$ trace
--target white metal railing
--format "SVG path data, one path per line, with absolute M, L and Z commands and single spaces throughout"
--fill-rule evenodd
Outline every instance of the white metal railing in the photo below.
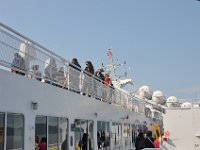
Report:
M 30 39 L 21 34 L 7 26 L 1 23 L 0 24 L 0 68 L 17 73 L 26 77 L 39 80 L 69 90 L 98 99 L 111 104 L 136 112 L 144 113 L 145 104 L 146 102 L 141 101 L 113 87 L 106 87 L 103 83 L 103 81 L 100 82 L 97 78 L 74 66 L 70 62 L 54 53 Z

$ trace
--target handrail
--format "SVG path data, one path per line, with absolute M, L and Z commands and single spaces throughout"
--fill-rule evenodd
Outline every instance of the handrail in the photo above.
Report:
M 22 38 L 27 40 L 28 41 L 29 41 L 35 45 L 36 45 L 42 49 L 43 49 L 48 52 L 52 54 L 57 57 L 62 58 L 60 59 L 66 60 L 55 53 L 53 52 L 41 45 L 29 38 L 18 32 L 10 27 L 6 25 L 1 22 L 0 21 L 0 26 L 1 26 L 9 31 L 14 33 L 20 37 L 22 37 Z

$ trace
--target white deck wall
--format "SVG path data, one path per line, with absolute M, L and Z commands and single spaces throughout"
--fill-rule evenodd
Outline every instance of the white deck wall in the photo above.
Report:
M 22 113 L 24 115 L 25 127 L 24 149 L 34 149 L 35 137 L 35 119 L 36 115 L 42 115 L 60 117 L 65 117 L 69 119 L 69 128 L 74 123 L 74 119 L 86 119 L 95 121 L 99 120 L 102 121 L 126 123 L 137 123 L 134 121 L 138 120 L 141 125 L 145 120 L 144 114 L 137 113 L 126 110 L 120 107 L 114 106 L 110 104 L 85 96 L 54 86 L 36 80 L 32 80 L 23 76 L 17 75 L 13 73 L 0 69 L 0 96 L 1 94 L 0 103 L 0 112 Z M 32 102 L 38 102 L 38 109 L 34 111 L 31 107 Z M 69 132 L 69 136 L 75 137 L 74 136 L 73 132 Z M 129 118 L 124 120 L 123 118 L 127 116 L 128 114 Z M 72 145 L 69 150 L 75 150 Z M 94 133 L 94 141 L 96 144 L 96 138 Z M 95 145 L 95 149 L 97 149 L 97 145 Z M 97 113 L 97 119 L 95 114 L 95 113 Z M 96 126 L 96 122 L 94 125 Z
M 164 121 L 163 119 L 164 125 L 164 127 L 165 131 L 169 131 L 170 133 L 170 137 L 168 141 L 172 147 L 173 147 L 178 150 L 199 150 L 200 148 L 200 109 L 198 108 L 193 108 L 191 109 L 168 109 L 166 110 L 166 114 L 163 115 Z

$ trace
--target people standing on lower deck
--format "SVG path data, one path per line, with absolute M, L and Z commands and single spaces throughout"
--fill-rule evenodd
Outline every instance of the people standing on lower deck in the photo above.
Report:
M 136 149 L 134 150 L 141 150 L 145 148 L 145 143 L 144 134 L 141 132 L 139 132 L 138 136 L 136 138 L 135 147 Z
M 91 141 L 87 133 L 84 133 L 82 138 L 81 143 L 82 150 L 92 150 L 91 145 Z
M 97 142 L 98 148 L 101 148 L 102 146 L 102 142 L 101 137 L 99 132 L 97 132 Z
M 40 149 L 38 150 L 47 150 L 47 141 L 46 137 L 42 137 L 40 143 L 39 142 L 39 147 Z
M 67 134 L 65 138 L 66 139 L 62 142 L 61 149 L 62 150 L 67 150 L 67 145 L 68 147 L 67 142 Z
M 145 141 L 145 148 L 155 148 L 154 143 L 154 138 L 152 136 L 152 131 L 147 131 Z
M 79 142 L 76 146 L 76 150 L 81 150 L 81 142 L 79 140 Z

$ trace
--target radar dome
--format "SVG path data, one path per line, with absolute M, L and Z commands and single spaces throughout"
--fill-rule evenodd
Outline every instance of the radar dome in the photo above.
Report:
M 174 103 L 178 102 L 177 98 L 175 96 L 171 96 L 167 98 L 167 103 Z
M 162 91 L 155 91 L 154 93 L 153 91 L 152 99 L 155 103 L 163 105 L 166 103 L 166 99 Z
M 143 86 L 141 87 L 140 87 L 137 93 L 136 97 L 143 99 L 151 99 L 152 95 L 152 92 L 151 92 L 149 87 L 147 86 Z
M 166 103 L 168 108 L 180 107 L 180 105 L 176 97 L 174 96 L 170 96 L 169 98 L 168 96 Z
M 192 103 L 188 102 L 183 103 L 181 104 L 181 108 L 192 108 Z

